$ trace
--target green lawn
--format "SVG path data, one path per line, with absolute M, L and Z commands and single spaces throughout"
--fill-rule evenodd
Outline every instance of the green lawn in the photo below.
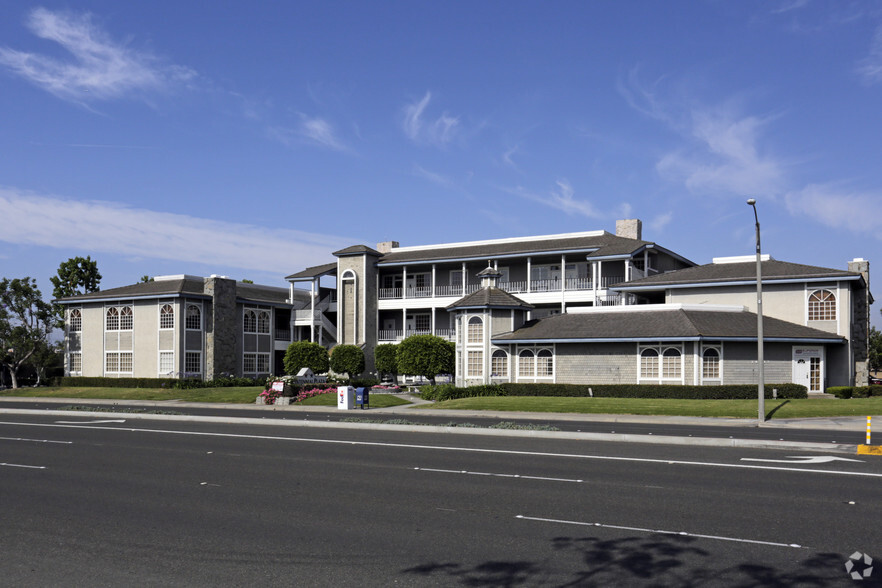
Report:
M 619 414 L 749 418 L 757 418 L 757 400 L 699 400 L 608 398 L 530 397 L 479 397 L 446 401 L 430 405 L 422 405 L 418 408 L 505 411 L 578 413 L 591 414 Z M 824 398 L 818 399 L 776 400 L 765 399 L 766 418 L 791 418 L 882 415 L 882 396 L 873 398 L 844 400 Z

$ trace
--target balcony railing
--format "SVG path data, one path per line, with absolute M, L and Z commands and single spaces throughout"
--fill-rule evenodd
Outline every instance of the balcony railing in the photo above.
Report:
M 446 328 L 442 329 L 436 329 L 434 333 L 428 329 L 409 329 L 405 330 L 399 329 L 386 329 L 378 331 L 378 340 L 382 342 L 398 342 L 409 336 L 416 335 L 434 334 L 436 336 L 449 340 L 453 340 L 455 333 L 455 329 Z
M 290 327 L 276 327 L 274 331 L 274 340 L 279 341 L 291 341 L 291 331 Z
M 567 291 L 583 291 L 592 290 L 594 285 L 591 278 L 568 278 L 564 280 L 556 279 L 523 281 L 500 282 L 498 287 L 506 292 L 514 294 L 520 294 L 536 292 L 560 292 L 564 286 Z M 408 298 L 427 298 L 432 297 L 432 290 L 429 286 L 422 288 L 379 288 L 378 293 L 379 299 L 390 300 Z M 440 285 L 435 287 L 434 291 L 435 297 L 460 297 L 474 292 L 481 288 L 479 284 L 467 284 L 464 290 L 462 285 Z M 623 276 L 602 277 L 601 284 L 605 287 L 611 284 L 625 281 Z

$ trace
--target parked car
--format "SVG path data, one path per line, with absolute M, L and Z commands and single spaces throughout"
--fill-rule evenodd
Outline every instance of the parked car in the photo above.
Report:
M 870 375 L 869 378 L 869 385 L 882 385 L 882 378 L 876 376 Z

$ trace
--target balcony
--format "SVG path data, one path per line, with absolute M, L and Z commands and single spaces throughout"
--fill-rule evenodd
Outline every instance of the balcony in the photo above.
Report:
M 456 330 L 448 328 L 446 329 L 436 329 L 434 333 L 427 329 L 410 329 L 406 330 L 398 329 L 386 329 L 378 331 L 378 339 L 380 343 L 400 342 L 405 338 L 414 335 L 421 335 L 432 334 L 450 341 L 454 339 Z
M 591 278 L 567 278 L 563 280 L 558 279 L 500 282 L 499 288 L 511 294 L 539 293 L 569 291 L 586 291 L 594 289 L 594 284 Z M 434 297 L 432 287 L 411 288 L 378 288 L 378 299 L 383 300 L 418 299 L 437 297 L 461 297 L 472 293 L 480 289 L 480 284 L 467 284 L 464 289 L 460 283 L 456 285 L 439 285 L 434 287 Z M 624 276 L 603 276 L 601 280 L 601 287 L 605 288 L 610 285 L 624 281 Z

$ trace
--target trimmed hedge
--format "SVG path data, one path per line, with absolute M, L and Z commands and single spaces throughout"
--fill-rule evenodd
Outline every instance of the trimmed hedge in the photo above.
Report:
M 230 377 L 211 380 L 164 378 L 120 378 L 98 377 L 69 377 L 59 377 L 54 385 L 66 387 L 100 387 L 123 388 L 153 388 L 186 389 L 226 387 L 241 387 L 260 386 L 264 385 L 264 379 L 238 378 Z
M 700 386 L 684 385 L 585 385 L 529 383 L 505 383 L 496 385 L 487 385 L 458 388 L 451 384 L 435 386 L 425 386 L 420 389 L 422 399 L 439 401 L 470 397 L 491 396 L 588 397 L 637 398 L 706 399 L 753 399 L 757 397 L 757 387 L 753 385 Z M 776 389 L 778 398 L 787 399 L 807 398 L 807 387 L 796 384 L 765 384 L 765 397 L 771 399 Z
M 841 399 L 858 398 L 878 397 L 882 396 L 882 385 L 871 385 L 869 386 L 849 386 L 831 387 L 826 389 L 827 393 L 832 394 Z

